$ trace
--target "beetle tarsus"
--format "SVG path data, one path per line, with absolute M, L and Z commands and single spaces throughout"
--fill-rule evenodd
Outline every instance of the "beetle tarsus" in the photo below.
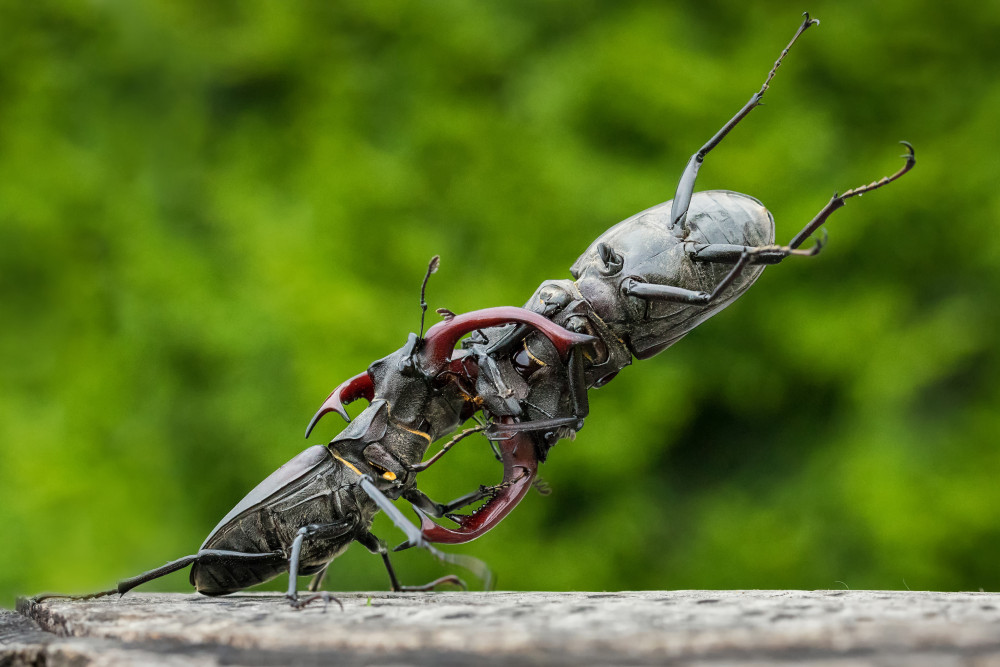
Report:
M 447 584 L 453 585 L 464 591 L 469 590 L 466 584 L 462 579 L 455 575 L 445 575 L 426 584 L 420 585 L 412 585 L 400 586 L 400 592 L 427 592 L 435 590 L 440 586 Z
M 339 606 L 341 611 L 344 612 L 344 607 L 341 601 L 327 592 L 324 591 L 319 593 L 308 596 L 304 598 L 286 596 L 287 601 L 293 609 L 300 610 L 318 600 L 322 600 L 324 604 L 322 610 L 325 614 L 329 606 L 330 601 L 336 602 Z
M 845 205 L 847 199 L 867 193 L 882 187 L 899 179 L 916 165 L 915 150 L 909 142 L 901 142 L 907 148 L 908 153 L 902 156 L 906 160 L 903 166 L 897 172 L 866 185 L 851 189 L 841 194 L 836 193 L 817 215 L 789 242 L 789 248 L 797 248 L 818 229 L 823 225 L 832 213 Z
M 119 593 L 118 587 L 113 589 L 87 594 L 74 595 L 51 593 L 43 593 L 30 597 L 29 600 L 33 605 L 49 599 L 64 599 L 78 601 L 82 601 L 114 595 Z

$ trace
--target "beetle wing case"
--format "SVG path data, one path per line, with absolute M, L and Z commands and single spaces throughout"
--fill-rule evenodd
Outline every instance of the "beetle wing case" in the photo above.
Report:
M 220 530 L 229 524 L 239 515 L 249 509 L 261 506 L 269 499 L 280 493 L 296 482 L 300 480 L 310 471 L 333 459 L 326 446 L 316 445 L 306 449 L 284 464 L 253 489 L 221 520 L 205 539 L 201 547 L 203 549 L 209 545 Z
M 684 229 L 670 227 L 671 200 L 641 212 L 615 225 L 602 235 L 576 260 L 571 270 L 580 291 L 597 313 L 622 340 L 626 341 L 632 354 L 641 359 L 649 358 L 670 346 L 699 324 L 724 308 L 753 284 L 763 270 L 763 265 L 748 265 L 721 296 L 708 305 L 693 305 L 667 300 L 649 300 L 623 294 L 622 285 L 626 279 L 711 293 L 732 269 L 732 264 L 695 261 L 688 252 L 696 245 L 717 244 L 751 247 L 774 244 L 774 218 L 760 201 L 747 195 L 725 190 L 697 192 L 692 196 Z M 615 263 L 602 258 L 601 245 L 606 258 L 612 250 Z

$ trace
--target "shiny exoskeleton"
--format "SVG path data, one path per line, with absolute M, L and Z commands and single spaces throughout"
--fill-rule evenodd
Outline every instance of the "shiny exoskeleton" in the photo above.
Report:
M 415 488 L 417 473 L 435 461 L 421 462 L 430 443 L 448 434 L 472 414 L 478 405 L 471 394 L 476 376 L 460 369 L 463 361 L 452 354 L 457 341 L 475 327 L 515 322 L 529 327 L 549 341 L 563 363 L 569 363 L 575 349 L 593 341 L 590 336 L 570 332 L 538 314 L 516 308 L 498 308 L 468 316 L 458 316 L 432 327 L 425 338 L 412 333 L 405 347 L 373 363 L 365 373 L 344 384 L 347 391 L 364 393 L 371 402 L 329 445 L 309 447 L 260 483 L 221 520 L 196 553 L 120 582 L 116 588 L 75 599 L 125 593 L 139 585 L 191 565 L 190 581 L 201 594 L 226 595 L 289 573 L 288 599 L 296 609 L 318 599 L 331 599 L 323 592 L 300 599 L 297 592 L 298 575 L 316 575 L 309 590 L 317 591 L 328 564 L 356 541 L 383 558 L 393 590 L 429 590 L 445 582 L 465 585 L 451 574 L 421 587 L 400 586 L 384 543 L 370 532 L 376 512 L 384 510 L 409 539 L 403 545 L 424 547 L 443 561 L 458 564 L 474 572 L 489 586 L 489 571 L 476 559 L 445 554 L 434 548 L 391 502 L 401 496 L 439 516 L 451 508 L 433 503 Z M 488 495 L 481 491 L 456 501 L 456 508 Z M 337 409 L 341 388 L 327 402 Z M 34 598 L 64 597 L 45 595 Z
M 482 535 L 500 522 L 525 495 L 554 443 L 576 435 L 589 411 L 586 391 L 610 382 L 633 358 L 644 359 L 657 355 L 744 293 L 767 266 L 793 255 L 817 255 L 822 242 L 805 251 L 799 248 L 847 200 L 899 179 L 916 164 L 910 144 L 904 166 L 893 175 L 835 196 L 784 246 L 774 245 L 774 219 L 754 197 L 730 191 L 693 192 L 697 174 L 707 155 L 761 100 L 790 46 L 815 22 L 807 16 L 779 57 L 758 92 L 688 162 L 672 200 L 639 213 L 612 227 L 590 245 L 571 267 L 572 280 L 546 280 L 523 307 L 499 307 L 458 315 L 439 309 L 444 318 L 424 335 L 411 334 L 405 346 L 334 389 L 309 424 L 307 437 L 322 416 L 335 411 L 350 423 L 327 445 L 308 448 L 261 483 L 218 524 L 197 553 L 120 583 L 118 588 L 95 595 L 123 593 L 140 584 L 192 564 L 191 584 L 207 595 L 227 594 L 290 572 L 288 598 L 298 607 L 322 595 L 297 598 L 296 575 L 317 574 L 310 589 L 315 591 L 328 563 L 355 541 L 383 557 L 394 590 L 401 590 L 384 544 L 370 532 L 374 514 L 384 510 L 409 539 L 400 547 L 422 546 L 442 559 L 485 573 L 478 561 L 440 553 L 430 543 L 463 543 Z M 460 440 L 479 431 L 495 443 L 503 469 L 502 481 L 442 505 L 418 490 L 415 479 Z M 470 418 L 479 422 L 446 442 L 434 456 L 423 460 L 430 444 L 449 435 Z M 422 519 L 419 529 L 406 520 L 391 500 L 409 500 Z M 352 422 L 344 405 L 363 397 L 370 403 Z M 452 518 L 457 528 L 445 528 L 427 516 Z M 486 499 L 471 515 L 454 511 Z M 418 589 L 457 579 L 451 576 Z M 437 268 L 434 258 L 427 276 Z
M 759 105 L 786 53 L 804 31 L 818 23 L 807 15 L 767 76 L 765 82 L 737 114 L 691 157 L 680 179 L 674 199 L 636 214 L 611 228 L 590 245 L 571 267 L 572 280 L 545 281 L 523 307 L 571 331 L 591 336 L 592 341 L 561 357 L 547 338 L 514 317 L 498 326 L 488 316 L 494 309 L 459 316 L 478 325 L 444 372 L 425 378 L 444 401 L 458 385 L 467 396 L 466 413 L 472 407 L 481 411 L 487 437 L 498 442 L 504 473 L 500 485 L 484 488 L 452 503 L 440 506 L 414 490 L 403 494 L 416 508 L 437 517 L 446 515 L 459 524 L 453 530 L 422 516 L 422 534 L 429 542 L 460 543 L 476 538 L 495 526 L 523 497 L 552 445 L 580 429 L 588 411 L 586 390 L 606 384 L 634 358 L 647 359 L 661 352 L 747 291 L 768 264 L 775 264 L 792 255 L 811 256 L 822 250 L 821 240 L 808 250 L 799 248 L 847 199 L 877 189 L 899 178 L 915 165 L 914 151 L 908 143 L 905 165 L 893 175 L 834 196 L 785 246 L 774 245 L 774 218 L 761 202 L 748 195 L 721 190 L 694 193 L 697 174 L 706 157 L 737 124 Z M 345 416 L 342 401 L 376 397 L 377 393 L 360 390 L 361 375 L 335 391 L 316 417 L 334 409 Z M 468 516 L 448 513 L 485 497 L 488 502 Z

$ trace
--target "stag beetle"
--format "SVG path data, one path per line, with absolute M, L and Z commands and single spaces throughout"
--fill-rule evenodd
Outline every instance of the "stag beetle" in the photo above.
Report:
M 288 599 L 297 608 L 326 595 L 297 598 L 296 575 L 316 574 L 309 590 L 316 592 L 329 562 L 355 541 L 383 557 L 393 590 L 401 590 L 384 544 L 370 532 L 374 514 L 384 510 L 409 539 L 396 549 L 419 546 L 445 561 L 462 565 L 488 580 L 489 573 L 479 560 L 441 553 L 431 543 L 466 543 L 496 526 L 523 498 L 552 446 L 580 430 L 589 412 L 587 390 L 606 384 L 633 360 L 654 357 L 744 293 L 767 266 L 791 256 L 814 256 L 823 248 L 822 240 L 806 251 L 799 247 L 847 200 L 896 181 L 916 164 L 910 144 L 903 168 L 890 176 L 834 196 L 786 246 L 774 245 L 774 219 L 754 197 L 730 191 L 693 192 L 698 172 L 707 155 L 760 103 L 783 58 L 805 30 L 818 23 L 807 15 L 774 64 L 758 92 L 687 162 L 672 200 L 636 214 L 606 231 L 572 264 L 572 280 L 544 281 L 523 308 L 497 307 L 458 315 L 439 308 L 444 320 L 423 333 L 426 282 L 438 265 L 434 257 L 421 286 L 421 328 L 403 347 L 338 386 L 315 413 L 306 430 L 307 438 L 322 416 L 335 411 L 349 423 L 328 445 L 310 447 L 262 482 L 219 523 L 197 553 L 119 583 L 115 589 L 84 597 L 124 593 L 141 584 L 192 564 L 191 583 L 202 593 L 221 596 L 290 572 Z M 416 475 L 434 464 L 457 442 L 478 431 L 497 444 L 497 455 L 503 466 L 502 480 L 444 504 L 431 500 L 416 487 Z M 430 459 L 422 460 L 430 444 L 450 434 L 470 418 L 480 422 L 449 440 Z M 418 530 L 391 502 L 400 498 L 410 502 L 422 523 Z M 370 404 L 352 421 L 344 406 L 363 397 Z M 412 590 L 427 590 L 444 582 L 460 582 L 453 574 Z M 485 503 L 468 516 L 453 512 L 486 499 Z M 449 529 L 430 519 L 448 516 L 459 525 Z
M 427 336 L 410 334 L 407 344 L 390 355 L 371 364 L 365 374 L 347 384 L 350 392 L 371 391 L 369 406 L 327 445 L 307 448 L 260 483 L 221 520 L 196 553 L 122 581 L 113 589 L 83 596 L 44 594 L 34 598 L 35 602 L 52 597 L 83 599 L 126 593 L 137 586 L 192 565 L 189 580 L 199 593 L 212 596 L 229 594 L 289 573 L 288 601 L 298 609 L 318 599 L 333 600 L 326 592 L 317 593 L 329 563 L 355 541 L 382 557 L 393 590 L 426 591 L 446 582 L 464 587 L 464 583 L 452 574 L 421 586 L 400 586 L 384 543 L 370 532 L 375 514 L 382 509 L 408 537 L 405 545 L 425 548 L 441 560 L 465 567 L 490 586 L 490 572 L 478 559 L 442 553 L 427 542 L 418 529 L 404 517 L 391 500 L 403 497 L 444 513 L 452 507 L 435 505 L 416 489 L 416 474 L 433 464 L 441 454 L 421 463 L 428 446 L 470 417 L 476 402 L 458 380 L 442 379 L 443 387 L 436 387 L 433 378 L 446 378 L 456 342 L 473 327 L 513 322 L 530 327 L 551 342 L 557 353 L 567 360 L 578 346 L 594 341 L 589 335 L 574 333 L 537 314 L 522 309 L 501 307 L 469 316 L 456 316 L 429 329 Z M 299 575 L 315 575 L 308 589 L 315 594 L 299 599 L 296 580 Z M 481 491 L 455 501 L 454 506 L 461 507 L 486 495 Z M 438 265 L 436 256 L 430 265 L 423 284 Z
M 447 378 L 476 388 L 468 394 L 486 418 L 482 429 L 490 439 L 499 442 L 499 457 L 504 467 L 502 482 L 445 505 L 434 503 L 414 489 L 403 496 L 417 509 L 423 538 L 434 543 L 464 543 L 484 534 L 506 516 L 527 492 L 550 448 L 561 438 L 573 438 L 588 414 L 587 390 L 607 383 L 635 358 L 642 360 L 657 355 L 744 293 L 768 266 L 791 256 L 814 256 L 824 247 L 821 239 L 810 249 L 799 248 L 848 199 L 875 190 L 900 178 L 915 165 L 914 149 L 906 142 L 905 166 L 890 176 L 834 196 L 785 246 L 774 245 L 774 217 L 755 197 L 724 190 L 693 192 L 698 172 L 707 155 L 760 103 L 784 57 L 806 29 L 819 23 L 808 14 L 774 64 L 760 89 L 686 164 L 673 199 L 643 211 L 606 230 L 576 261 L 571 269 L 572 280 L 544 281 L 523 308 L 570 330 L 593 338 L 561 359 L 547 338 L 514 317 L 497 325 L 491 309 L 461 315 L 475 332 L 453 356 Z M 348 420 L 342 404 L 362 397 L 373 400 L 370 382 L 363 373 L 337 388 L 313 419 L 310 429 L 322 415 L 335 410 Z M 452 514 L 453 510 L 488 497 L 488 501 L 470 515 Z M 447 516 L 459 524 L 456 530 L 432 522 L 428 516 Z M 427 381 L 441 383 L 441 377 L 429 377 Z M 435 456 L 435 460 L 451 446 L 451 442 Z

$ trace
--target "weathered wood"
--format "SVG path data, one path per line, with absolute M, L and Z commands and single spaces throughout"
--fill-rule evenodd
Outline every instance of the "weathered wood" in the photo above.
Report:
M 9 611 L 0 615 L 0 665 L 45 664 L 198 664 L 489 665 L 538 664 L 746 664 L 784 662 L 853 665 L 914 663 L 1000 665 L 1000 594 L 854 591 L 658 591 L 611 593 L 525 593 L 339 594 L 345 608 L 313 606 L 301 611 L 291 610 L 279 594 L 237 595 L 221 598 L 179 594 L 138 594 L 87 601 L 50 600 L 37 604 L 19 600 L 20 616 Z

